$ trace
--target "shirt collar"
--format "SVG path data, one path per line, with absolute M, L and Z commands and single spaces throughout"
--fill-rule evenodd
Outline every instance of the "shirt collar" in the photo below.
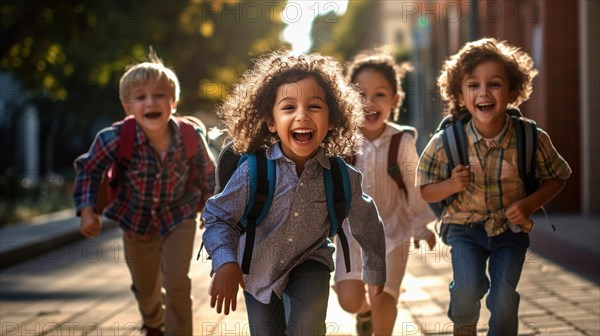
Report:
M 492 139 L 486 139 L 489 141 L 496 143 L 499 147 L 505 148 L 508 144 L 509 137 L 505 136 L 509 133 L 507 131 L 511 123 L 510 118 L 507 113 L 506 117 L 505 124 L 502 129 L 497 136 Z M 467 133 L 470 138 L 474 144 L 478 143 L 482 140 L 487 140 L 479 133 L 474 125 L 472 118 L 467 125 Z
M 283 152 L 280 146 L 280 141 L 271 146 L 266 149 L 266 155 L 267 159 L 272 160 L 282 159 L 281 158 L 291 161 L 291 160 L 285 157 Z M 324 149 L 320 147 L 314 157 L 309 159 L 306 163 L 307 165 L 311 162 L 316 159 L 317 162 L 326 169 L 330 169 L 330 165 Z
M 183 136 L 179 125 L 173 117 L 171 117 L 168 123 L 170 131 L 170 136 L 174 141 L 172 145 L 169 145 L 169 148 L 180 148 L 183 144 Z M 136 140 L 138 144 L 142 144 L 149 141 L 147 137 L 138 124 L 136 122 Z

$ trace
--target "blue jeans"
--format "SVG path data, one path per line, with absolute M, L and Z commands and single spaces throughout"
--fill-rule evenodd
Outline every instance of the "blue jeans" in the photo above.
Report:
M 289 297 L 289 321 L 286 326 L 286 317 L 283 300 L 273 293 L 268 304 L 261 303 L 248 293 L 244 293 L 251 335 L 325 335 L 326 329 L 325 322 L 329 292 L 330 271 L 328 267 L 318 262 L 310 260 L 299 265 L 290 272 L 285 294 Z
M 474 323 L 478 321 L 482 298 L 487 293 L 486 305 L 491 314 L 489 322 L 488 335 L 517 335 L 518 329 L 518 310 L 520 297 L 516 290 L 521 274 L 527 250 L 530 242 L 528 234 L 522 233 L 514 233 L 508 230 L 498 236 L 488 237 L 482 224 L 472 226 L 466 225 L 449 225 L 448 242 L 451 247 L 453 274 L 453 280 L 450 285 L 450 301 L 448 316 L 456 325 Z M 486 264 L 489 259 L 489 264 L 486 271 Z

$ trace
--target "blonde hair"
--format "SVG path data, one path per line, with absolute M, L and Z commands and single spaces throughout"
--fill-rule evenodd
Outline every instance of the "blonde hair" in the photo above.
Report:
M 517 107 L 522 103 L 528 100 L 533 90 L 532 80 L 538 73 L 534 66 L 532 58 L 520 48 L 509 44 L 507 41 L 499 41 L 494 38 L 484 38 L 479 40 L 466 43 L 456 54 L 448 58 L 444 63 L 437 81 L 442 99 L 447 104 L 447 112 L 457 117 L 461 112 L 460 100 L 462 79 L 466 75 L 471 74 L 478 65 L 488 61 L 493 61 L 501 63 L 505 68 L 509 85 L 509 92 L 516 92 L 516 97 L 510 105 Z
M 165 66 L 152 47 L 149 47 L 148 61 L 128 66 L 125 73 L 121 77 L 119 85 L 119 97 L 121 102 L 125 102 L 134 89 L 150 80 L 157 81 L 166 81 L 172 89 L 173 98 L 176 103 L 179 101 L 180 89 L 179 81 L 174 71 Z
M 282 85 L 296 82 L 311 76 L 324 91 L 329 111 L 329 122 L 335 127 L 326 136 L 321 145 L 329 156 L 349 156 L 358 152 L 362 143 L 362 137 L 360 130 L 364 117 L 359 92 L 345 82 L 339 63 L 331 57 L 318 54 L 302 55 L 294 55 L 284 51 L 276 51 L 265 55 L 257 60 L 253 69 L 246 72 L 229 96 L 216 112 L 222 119 L 227 129 L 228 137 L 233 140 L 233 150 L 238 153 L 252 152 L 279 141 L 277 135 L 268 131 L 267 122 L 273 120 L 273 110 L 277 89 Z

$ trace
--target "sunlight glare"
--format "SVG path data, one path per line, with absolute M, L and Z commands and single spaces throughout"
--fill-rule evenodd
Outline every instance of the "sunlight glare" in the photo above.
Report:
M 283 39 L 292 44 L 292 53 L 299 54 L 308 52 L 312 44 L 310 33 L 314 19 L 319 15 L 332 11 L 337 15 L 344 15 L 348 4 L 348 0 L 332 0 L 330 1 L 288 1 L 282 12 L 282 19 L 287 25 L 283 33 Z

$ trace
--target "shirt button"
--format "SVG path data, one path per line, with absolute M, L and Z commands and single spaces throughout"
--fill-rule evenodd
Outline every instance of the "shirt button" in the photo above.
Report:
M 157 213 L 156 212 L 155 210 L 151 210 L 152 217 L 153 216 Z
M 284 264 L 284 260 L 282 260 L 284 259 L 280 260 L 280 264 L 283 265 Z
M 304 183 L 302 181 L 300 184 L 301 187 L 304 187 Z
M 288 242 L 291 242 L 289 243 L 293 242 L 293 238 L 289 237 L 288 240 Z
M 294 217 L 298 217 L 299 215 L 299 213 L 298 212 L 294 212 Z
M 161 178 L 160 177 L 160 173 L 157 173 L 156 176 L 157 179 Z
M 158 203 L 159 202 L 159 198 L 158 197 L 154 197 L 153 200 L 154 202 Z

